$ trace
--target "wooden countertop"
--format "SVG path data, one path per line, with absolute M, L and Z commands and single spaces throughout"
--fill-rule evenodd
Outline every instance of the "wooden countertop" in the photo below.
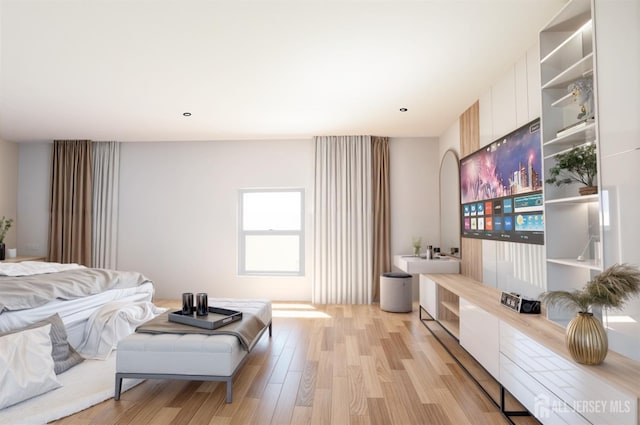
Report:
M 7 258 L 4 260 L 0 261 L 0 262 L 11 263 L 17 263 L 25 261 L 45 261 L 46 259 L 45 257 L 39 256 L 19 256 L 17 257 L 11 258 Z
M 586 372 L 605 380 L 640 399 L 640 363 L 610 350 L 604 362 L 596 366 L 589 366 L 576 363 L 571 357 L 565 345 L 565 329 L 559 325 L 549 320 L 543 315 L 531 315 L 518 313 L 510 310 L 500 304 L 501 290 L 484 285 L 477 281 L 459 274 L 425 274 L 428 278 L 444 288 L 474 304 L 508 324 L 547 348 L 567 359 Z

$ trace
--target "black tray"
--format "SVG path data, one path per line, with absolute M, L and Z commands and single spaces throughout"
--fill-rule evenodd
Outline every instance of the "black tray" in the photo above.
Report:
M 194 312 L 190 314 L 185 314 L 180 310 L 174 312 L 170 312 L 168 317 L 169 321 L 175 322 L 211 330 L 219 328 L 242 319 L 242 312 L 222 308 L 212 307 L 208 307 L 209 314 L 205 316 L 196 315 Z

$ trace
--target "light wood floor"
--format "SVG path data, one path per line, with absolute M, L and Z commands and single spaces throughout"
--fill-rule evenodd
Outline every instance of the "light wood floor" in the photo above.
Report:
M 265 333 L 234 380 L 232 404 L 225 403 L 225 383 L 156 380 L 145 382 L 122 394 L 120 402 L 112 399 L 54 423 L 60 425 L 79 424 L 259 424 L 337 424 L 370 425 L 410 424 L 491 425 L 508 423 L 489 399 L 473 382 L 419 320 L 417 305 L 411 314 L 382 312 L 377 305 L 342 305 L 312 306 L 308 304 L 274 303 L 272 339 Z M 516 423 L 536 423 L 530 417 Z

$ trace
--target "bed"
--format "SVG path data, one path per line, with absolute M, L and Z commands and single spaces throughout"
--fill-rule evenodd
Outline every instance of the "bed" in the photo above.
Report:
M 0 263 L 0 423 L 11 423 L 18 418 L 21 423 L 43 423 L 68 415 L 112 396 L 115 356 L 113 351 L 118 341 L 134 331 L 136 326 L 166 311 L 153 305 L 154 284 L 141 273 L 92 268 L 71 264 L 36 262 Z M 25 361 L 42 361 L 30 376 Z M 64 351 L 64 363 L 55 354 Z M 24 393 L 15 395 L 11 394 L 16 387 Z M 93 376 L 89 383 L 85 376 Z M 15 379 L 24 379 L 16 384 Z
M 10 331 L 27 325 L 58 313 L 62 319 L 71 345 L 77 347 L 81 342 L 85 325 L 88 319 L 95 310 L 111 301 L 135 302 L 152 301 L 154 290 L 153 283 L 140 273 L 134 272 L 87 268 L 73 264 L 67 264 L 36 262 L 24 262 L 0 265 L 0 332 Z M 20 276 L 11 276 L 1 275 L 9 271 Z

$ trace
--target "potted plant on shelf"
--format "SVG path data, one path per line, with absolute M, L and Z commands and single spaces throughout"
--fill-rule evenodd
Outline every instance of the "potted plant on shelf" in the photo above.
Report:
M 581 184 L 584 186 L 579 188 L 580 195 L 585 195 L 594 194 L 598 192 L 596 181 L 597 169 L 596 147 L 594 143 L 575 147 L 569 151 L 555 156 L 556 162 L 554 166 L 550 168 L 548 178 L 544 181 L 549 184 L 554 184 L 558 186 L 575 183 Z
M 0 221 L 0 261 L 5 260 L 5 248 L 4 239 L 7 231 L 11 228 L 14 219 L 7 219 L 4 215 Z
M 422 242 L 422 238 L 420 237 L 413 237 L 412 239 L 413 255 L 416 256 L 420 256 L 420 251 Z
M 619 309 L 631 298 L 640 293 L 640 268 L 627 264 L 615 264 L 596 276 L 580 290 L 568 291 L 551 291 L 541 294 L 541 301 L 548 306 L 564 307 L 577 311 L 577 315 L 571 320 L 566 329 L 565 341 L 568 349 L 574 360 L 582 364 L 593 365 L 600 364 L 606 357 L 608 350 L 608 341 L 606 332 L 602 323 L 592 315 L 592 306 L 607 308 Z

